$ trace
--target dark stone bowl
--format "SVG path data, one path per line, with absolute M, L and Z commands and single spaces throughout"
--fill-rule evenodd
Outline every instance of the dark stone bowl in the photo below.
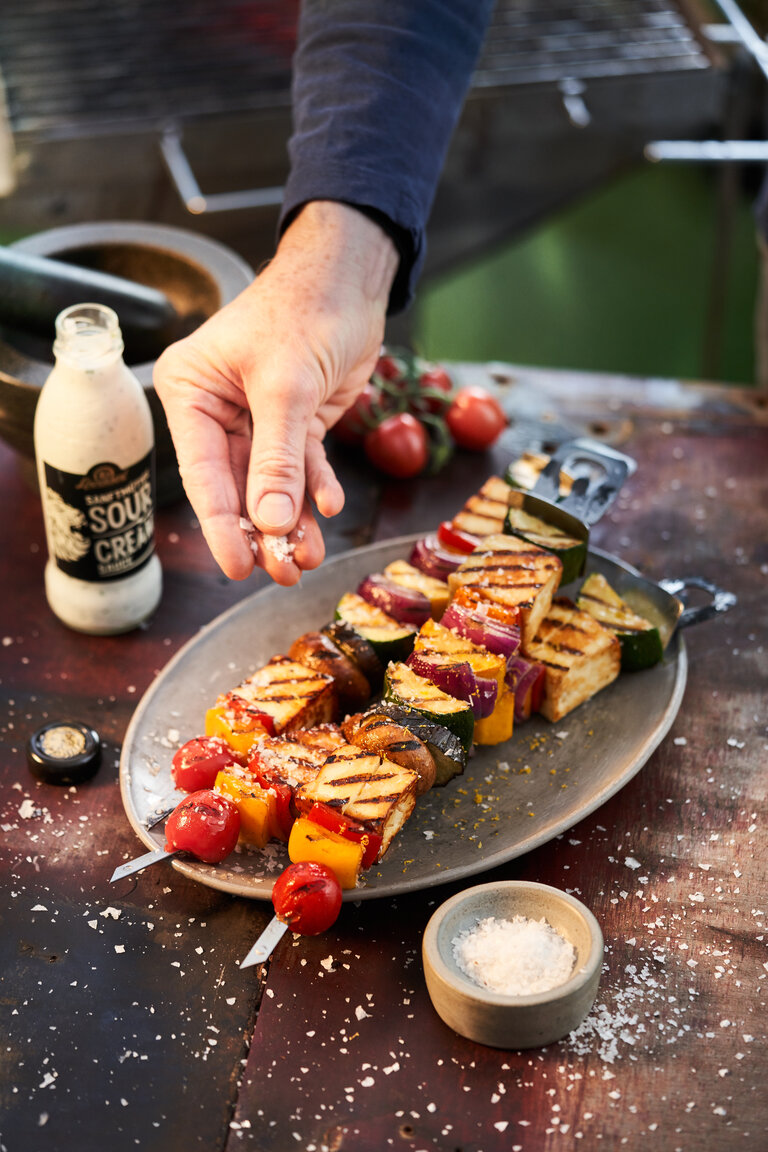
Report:
M 164 292 L 174 306 L 180 321 L 177 336 L 186 334 L 235 297 L 255 278 L 251 267 L 230 249 L 205 237 L 172 227 L 130 222 L 100 222 L 53 229 L 24 238 L 11 247 L 34 255 L 56 258 L 128 279 Z M 0 328 L 0 437 L 20 454 L 24 474 L 34 482 L 33 420 L 39 392 L 53 365 L 53 331 L 48 341 L 21 331 Z M 153 366 L 168 340 L 158 335 L 156 344 L 126 345 L 125 359 L 143 385 L 152 410 L 155 426 L 159 502 L 164 504 L 179 497 L 182 491 L 174 450 L 163 411 L 152 385 Z

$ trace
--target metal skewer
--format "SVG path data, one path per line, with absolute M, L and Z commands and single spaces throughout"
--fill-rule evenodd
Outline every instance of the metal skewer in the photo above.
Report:
M 252 947 L 240 965 L 240 969 L 265 962 L 289 928 L 288 924 L 280 920 L 275 916 L 266 927 Z
M 170 858 L 178 853 L 174 851 L 169 851 L 159 848 L 150 851 L 116 868 L 110 879 L 110 884 L 143 869 L 152 864 Z M 164 810 L 148 818 L 145 822 L 145 827 L 149 830 L 166 819 L 175 808 L 169 807 Z
M 150 851 L 116 868 L 110 879 L 110 883 L 122 879 L 155 863 L 172 857 L 178 854 L 174 849 L 170 851 L 158 848 Z

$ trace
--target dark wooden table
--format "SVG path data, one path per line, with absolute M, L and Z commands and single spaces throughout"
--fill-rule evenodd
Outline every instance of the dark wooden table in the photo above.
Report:
M 768 989 L 768 772 L 766 596 L 768 585 L 768 414 L 758 395 L 699 385 L 464 366 L 461 378 L 496 378 L 516 419 L 502 446 L 484 458 L 461 454 L 440 478 L 384 486 L 357 461 L 338 461 L 349 496 L 347 510 L 327 531 L 329 552 L 436 525 L 521 445 L 585 431 L 621 445 L 638 459 L 639 469 L 592 538 L 650 576 L 699 574 L 726 586 L 740 597 L 732 613 L 686 633 L 690 670 L 685 698 L 672 730 L 637 776 L 599 810 L 547 845 L 492 872 L 498 878 L 529 878 L 573 891 L 593 909 L 605 933 L 606 959 L 597 1005 L 578 1035 L 539 1051 L 498 1051 L 465 1041 L 440 1022 L 427 997 L 420 960 L 421 934 L 434 907 L 462 885 L 345 906 L 335 928 L 320 938 L 285 938 L 269 965 L 241 972 L 238 963 L 270 916 L 272 907 L 201 887 L 164 864 L 113 887 L 107 881 L 117 863 L 143 850 L 123 813 L 118 784 L 119 747 L 135 705 L 162 666 L 199 628 L 255 587 L 229 584 L 214 567 L 186 504 L 160 511 L 157 541 L 166 579 L 162 606 L 147 628 L 118 638 L 91 638 L 68 631 L 48 611 L 43 592 L 44 538 L 38 497 L 24 486 L 14 454 L 1 447 L 0 606 L 2 622 L 0 989 L 0 1147 L 5 1152 L 213 1149 L 489 1152 L 561 1149 L 762 1150 L 768 1147 L 766 1004 Z M 105 740 L 104 766 L 92 782 L 70 790 L 35 783 L 25 766 L 25 738 L 46 720 L 66 717 L 91 721 Z

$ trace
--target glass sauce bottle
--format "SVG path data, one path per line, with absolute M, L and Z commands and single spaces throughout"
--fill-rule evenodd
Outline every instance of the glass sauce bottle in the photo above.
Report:
M 160 601 L 162 582 L 160 563 L 154 549 L 155 471 L 152 415 L 142 385 L 123 361 L 123 342 L 116 313 L 107 307 L 85 303 L 64 310 L 56 319 L 55 365 L 42 389 L 35 413 L 34 440 L 49 556 L 45 572 L 46 597 L 53 612 L 70 628 L 91 634 L 113 634 L 133 629 L 149 617 Z

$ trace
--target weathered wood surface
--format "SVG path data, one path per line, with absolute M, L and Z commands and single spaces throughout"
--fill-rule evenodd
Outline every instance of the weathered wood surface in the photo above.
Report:
M 96 640 L 67 631 L 46 608 L 42 582 L 45 548 L 38 498 L 23 486 L 12 452 L 0 447 L 3 500 L 0 579 L 2 678 L 0 733 L 2 893 L 0 897 L 0 1147 L 9 1151 L 80 1149 L 302 1149 L 532 1151 L 572 1148 L 762 1150 L 768 1143 L 766 1028 L 768 841 L 766 826 L 766 577 L 768 573 L 768 434 L 765 412 L 750 395 L 713 387 L 517 371 L 505 394 L 516 419 L 504 446 L 485 458 L 461 455 L 441 478 L 382 486 L 359 462 L 338 460 L 350 496 L 346 513 L 327 529 L 329 551 L 434 525 L 504 460 L 517 440 L 597 428 L 637 457 L 639 469 L 592 538 L 651 576 L 701 574 L 737 592 L 740 604 L 727 616 L 687 632 L 690 677 L 673 729 L 637 777 L 601 809 L 555 841 L 495 871 L 498 877 L 536 879 L 574 892 L 595 911 L 608 944 L 597 1006 L 578 1035 L 540 1051 L 506 1052 L 475 1046 L 443 1026 L 427 999 L 420 961 L 421 933 L 434 907 L 461 885 L 344 907 L 337 926 L 322 938 L 286 938 L 266 969 L 238 970 L 238 962 L 268 919 L 272 908 L 205 889 L 162 865 L 113 887 L 107 881 L 115 865 L 142 850 L 122 811 L 117 770 L 120 742 L 141 694 L 181 643 L 247 591 L 219 576 L 184 503 L 160 513 L 158 544 L 166 578 L 162 608 L 147 628 L 129 636 Z M 106 741 L 103 767 L 93 782 L 70 791 L 34 783 L 24 764 L 25 737 L 47 719 L 68 716 L 91 721 Z M 461 375 L 487 377 L 486 369 L 465 367 Z

